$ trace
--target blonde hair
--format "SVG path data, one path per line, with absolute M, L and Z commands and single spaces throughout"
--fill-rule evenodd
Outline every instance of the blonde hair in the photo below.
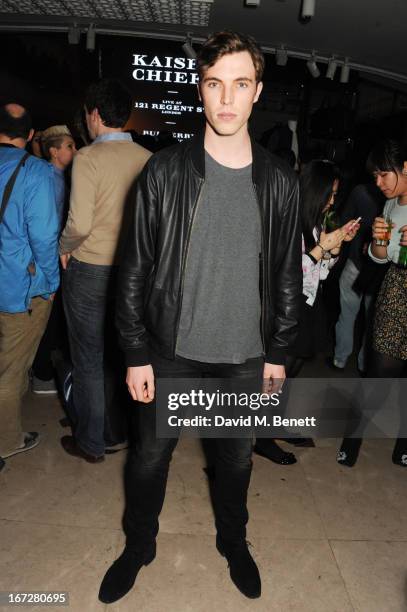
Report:
M 47 160 L 50 160 L 51 157 L 50 152 L 50 148 L 54 147 L 58 149 L 61 145 L 65 137 L 73 137 L 69 129 L 66 125 L 56 125 L 48 128 L 42 132 L 41 139 L 41 143 L 44 154 Z

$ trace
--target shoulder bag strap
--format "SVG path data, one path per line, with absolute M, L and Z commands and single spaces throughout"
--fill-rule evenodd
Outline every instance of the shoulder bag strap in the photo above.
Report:
M 26 153 L 21 159 L 10 178 L 5 187 L 1 204 L 0 211 L 0 223 L 2 222 L 5 211 L 13 189 L 15 183 L 19 172 L 21 168 L 25 163 L 25 162 L 30 155 L 29 153 Z

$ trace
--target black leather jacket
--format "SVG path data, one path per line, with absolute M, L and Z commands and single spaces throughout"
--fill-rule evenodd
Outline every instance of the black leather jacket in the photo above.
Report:
M 150 158 L 137 182 L 132 221 L 130 225 L 119 276 L 116 318 L 120 341 L 128 367 L 149 364 L 149 348 L 170 359 L 174 358 L 181 307 L 186 260 L 194 215 L 205 179 L 204 137 L 203 132 L 187 142 L 163 150 Z M 284 364 L 287 350 L 295 339 L 302 290 L 301 233 L 298 205 L 298 186 L 295 174 L 283 162 L 252 141 L 253 163 L 252 168 L 253 186 L 260 211 L 262 226 L 262 253 L 260 277 L 262 310 L 261 329 L 266 361 L 275 364 Z

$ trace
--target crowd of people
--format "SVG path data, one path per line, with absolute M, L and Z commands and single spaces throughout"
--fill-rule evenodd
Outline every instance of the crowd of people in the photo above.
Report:
M 130 447 L 126 472 L 125 550 L 104 577 L 99 596 L 106 604 L 121 598 L 132 586 L 141 567 L 155 559 L 159 516 L 164 500 L 169 465 L 177 440 L 155 437 L 155 378 L 230 378 L 259 377 L 271 392 L 276 382 L 299 376 L 305 362 L 327 348 L 323 287 L 332 268 L 340 263 L 340 310 L 330 367 L 342 372 L 353 350 L 355 323 L 363 303 L 364 330 L 358 358 L 359 374 L 370 377 L 405 377 L 407 354 L 407 148 L 391 139 L 374 146 L 366 163 L 374 181 L 354 187 L 339 215 L 332 212 L 343 175 L 334 162 L 318 158 L 300 166 L 299 177 L 286 160 L 270 154 L 249 136 L 248 123 L 252 108 L 261 94 L 264 57 L 252 38 L 229 32 L 215 33 L 201 48 L 197 64 L 206 119 L 205 129 L 193 139 L 152 154 L 124 130 L 132 109 L 132 99 L 119 82 L 105 79 L 91 85 L 84 96 L 84 113 L 91 144 L 78 149 L 69 128 L 60 124 L 34 133 L 29 111 L 12 99 L 0 108 L 0 467 L 14 455 L 33 449 L 40 441 L 39 433 L 23 431 L 21 411 L 30 376 L 35 394 L 60 393 L 72 433 L 61 438 L 63 451 L 89 463 L 102 463 L 108 454 Z M 253 439 L 216 439 L 214 493 L 218 551 L 228 559 L 231 580 L 249 598 L 261 596 L 260 572 L 246 545 L 247 499 L 252 463 Z M 274 439 L 257 439 L 254 451 L 283 466 L 296 462 L 294 454 L 283 451 Z M 336 459 L 346 466 L 355 465 L 362 439 L 345 437 Z M 407 438 L 397 439 L 392 462 L 407 467 Z M 295 445 L 313 446 L 311 438 L 289 439 Z

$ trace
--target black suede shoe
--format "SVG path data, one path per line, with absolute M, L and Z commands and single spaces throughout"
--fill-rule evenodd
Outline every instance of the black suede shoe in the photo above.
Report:
M 274 440 L 270 439 L 258 439 L 254 447 L 253 451 L 257 454 L 272 461 L 277 464 L 282 465 L 291 465 L 297 462 L 295 455 L 293 453 L 285 451 L 278 446 Z
M 230 576 L 233 582 L 240 592 L 250 599 L 259 598 L 261 595 L 261 581 L 259 572 L 257 566 L 248 549 L 247 541 L 243 541 L 233 545 L 227 544 L 217 535 L 216 542 L 216 546 L 220 554 L 226 558 L 229 564 Z
M 360 448 L 362 443 L 362 439 L 358 438 L 344 438 L 340 449 L 337 454 L 337 458 L 336 459 L 339 464 L 344 465 L 348 467 L 353 467 L 357 461 L 359 454 Z
M 104 603 L 112 603 L 124 597 L 131 589 L 142 566 L 150 564 L 154 559 L 156 555 L 156 547 L 155 543 L 147 549 L 136 551 L 126 547 L 121 555 L 108 570 L 103 579 L 99 592 L 99 600 Z
M 392 462 L 396 465 L 402 466 L 403 467 L 407 467 L 407 438 L 398 438 L 395 445 L 392 456 Z
M 407 453 L 406 453 L 399 455 L 395 455 L 393 452 L 392 460 L 393 464 L 398 465 L 402 467 L 407 467 Z

